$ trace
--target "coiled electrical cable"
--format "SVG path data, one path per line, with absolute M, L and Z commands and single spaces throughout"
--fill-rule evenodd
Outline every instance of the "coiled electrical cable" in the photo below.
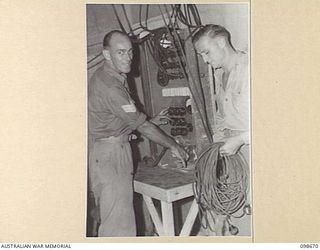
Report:
M 247 214 L 246 205 L 245 207 L 248 188 L 248 179 L 249 173 L 248 164 L 241 152 L 231 156 L 222 156 L 218 153 L 220 148 L 223 143 L 214 143 L 199 156 L 195 166 L 196 170 L 195 174 L 196 180 L 193 186 L 195 197 L 199 206 L 199 214 L 205 222 L 204 228 L 208 227 L 213 231 L 209 222 L 210 221 L 209 217 L 214 220 L 214 214 L 221 215 L 225 215 L 236 218 L 239 218 Z M 242 207 L 243 211 L 241 215 L 235 215 Z

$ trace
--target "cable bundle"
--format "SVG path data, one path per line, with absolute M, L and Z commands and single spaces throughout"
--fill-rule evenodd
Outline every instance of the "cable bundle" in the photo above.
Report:
M 240 152 L 231 156 L 221 157 L 219 154 L 219 150 L 222 143 L 215 143 L 201 154 L 196 163 L 196 181 L 194 185 L 194 189 L 195 197 L 199 205 L 200 215 L 204 216 L 204 217 L 208 223 L 208 214 L 213 218 L 213 213 L 217 214 L 230 216 L 238 218 L 247 213 L 245 204 L 246 202 L 246 196 L 248 188 L 248 171 L 247 164 L 243 156 Z M 244 212 L 239 216 L 233 215 L 242 208 L 244 206 Z
M 171 5 L 172 9 L 172 16 L 176 17 L 175 18 L 175 24 L 177 19 L 182 23 L 187 26 L 187 27 L 192 28 L 198 27 L 202 25 L 201 23 L 201 19 L 197 8 L 196 5 L 192 4 L 174 4 L 176 5 Z M 193 24 L 193 20 L 195 23 L 196 24 Z
M 163 64 L 164 61 L 167 61 L 168 58 L 173 56 L 177 56 L 178 54 L 175 49 L 171 48 L 174 42 L 168 37 L 167 36 L 167 29 L 162 27 L 153 31 L 153 35 L 149 38 L 151 39 L 146 40 L 146 44 L 150 54 L 156 63 L 160 71 L 164 74 L 168 76 L 174 77 L 179 77 L 179 73 L 177 73 L 172 70 L 168 70 Z M 169 46 L 168 48 L 163 48 L 163 46 L 161 46 L 161 41 L 167 39 Z

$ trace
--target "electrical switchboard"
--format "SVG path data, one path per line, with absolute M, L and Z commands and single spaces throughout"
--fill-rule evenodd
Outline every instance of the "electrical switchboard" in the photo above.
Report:
M 173 138 L 186 149 L 190 157 L 186 171 L 193 169 L 196 158 L 197 160 L 196 149 L 196 137 L 195 127 L 197 123 L 194 119 L 194 105 L 186 77 L 182 67 L 186 66 L 185 58 L 181 57 L 181 52 L 175 45 L 176 41 L 167 32 L 166 28 L 160 28 L 151 42 L 145 44 L 143 49 L 144 59 L 143 65 L 145 74 L 143 82 L 145 94 L 145 99 L 149 99 L 149 104 L 147 101 L 145 106 L 149 105 L 152 107 L 145 107 L 148 114 L 152 117 L 159 113 L 162 109 L 168 109 L 168 115 L 170 119 L 167 125 L 160 126 L 162 130 Z M 161 158 L 157 162 L 159 167 L 168 168 L 180 168 L 178 160 L 172 156 L 169 150 L 163 156 L 163 148 L 158 145 L 152 144 L 152 155 L 155 160 L 160 154 Z M 181 44 L 184 44 L 189 32 L 186 30 L 178 30 Z M 207 69 L 205 65 L 202 65 L 201 76 L 205 82 Z

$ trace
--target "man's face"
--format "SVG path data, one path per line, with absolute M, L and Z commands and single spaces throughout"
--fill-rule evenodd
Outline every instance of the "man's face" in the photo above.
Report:
M 133 56 L 133 51 L 131 42 L 128 37 L 121 35 L 117 34 L 115 35 L 114 35 L 110 41 L 110 44 L 108 48 L 110 59 L 108 59 L 112 68 L 119 73 L 129 73 L 131 69 L 131 63 Z
M 221 68 L 223 65 L 223 63 L 225 55 L 225 50 L 224 52 L 221 42 L 220 44 L 218 38 L 213 38 L 206 36 L 202 36 L 195 44 L 195 46 L 197 53 L 201 55 L 205 63 L 207 63 L 211 65 L 214 69 Z

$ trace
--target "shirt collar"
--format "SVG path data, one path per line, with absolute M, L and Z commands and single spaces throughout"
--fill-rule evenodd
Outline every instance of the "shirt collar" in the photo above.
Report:
M 237 66 L 242 64 L 246 57 L 246 53 L 242 51 L 237 51 L 237 55 L 235 61 L 235 63 L 233 69 L 237 67 Z
M 126 86 L 127 79 L 127 75 L 124 73 L 119 73 L 110 67 L 107 62 L 104 62 L 104 64 L 103 68 L 105 72 L 111 76 L 115 77 L 117 79 L 125 86 Z

